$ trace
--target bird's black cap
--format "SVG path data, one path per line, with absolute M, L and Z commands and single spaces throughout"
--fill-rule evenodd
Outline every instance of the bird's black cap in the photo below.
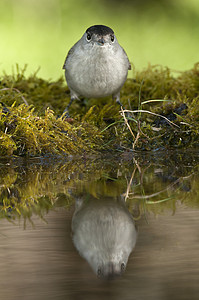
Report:
M 111 28 L 104 25 L 96 25 L 89 27 L 86 31 L 86 33 L 95 34 L 101 35 L 104 36 L 102 35 L 114 34 L 114 32 Z

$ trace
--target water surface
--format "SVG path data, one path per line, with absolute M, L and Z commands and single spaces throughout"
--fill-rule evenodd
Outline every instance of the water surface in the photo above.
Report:
M 199 223 L 198 213 L 199 201 L 199 184 L 198 167 L 199 157 L 197 152 L 181 153 L 134 155 L 127 153 L 117 158 L 98 158 L 78 160 L 55 161 L 50 159 L 2 161 L 0 172 L 0 217 L 0 283 L 1 299 L 142 299 L 198 299 L 199 259 L 199 237 L 198 233 Z M 122 259 L 129 259 L 125 263 L 125 270 L 118 268 L 122 263 L 119 258 L 120 251 L 126 252 Z M 93 262 L 93 256 L 95 261 L 100 260 L 100 272 L 96 271 Z M 92 255 L 88 256 L 89 248 Z M 78 237 L 75 242 L 75 233 Z

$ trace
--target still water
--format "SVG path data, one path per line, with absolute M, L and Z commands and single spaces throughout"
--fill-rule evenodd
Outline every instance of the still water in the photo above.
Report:
M 119 157 L 99 157 L 65 160 L 49 158 L 44 159 L 1 161 L 0 167 L 0 299 L 137 299 L 198 299 L 199 291 L 199 171 L 199 154 L 195 151 L 186 153 L 131 154 L 126 152 Z

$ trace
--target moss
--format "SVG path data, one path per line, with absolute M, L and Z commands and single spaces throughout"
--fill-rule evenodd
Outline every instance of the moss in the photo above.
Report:
M 107 197 L 111 197 L 113 201 L 120 199 L 128 194 L 126 204 L 134 216 L 137 208 L 141 215 L 152 212 L 156 214 L 163 213 L 165 210 L 174 211 L 179 203 L 184 203 L 187 207 L 199 208 L 199 192 L 198 188 L 199 179 L 198 175 L 199 167 L 199 157 L 197 151 L 187 152 L 173 151 L 168 153 L 164 152 L 146 152 L 142 154 L 135 153 L 132 158 L 131 152 L 119 155 L 102 155 L 90 156 L 82 158 L 68 159 L 61 157 L 57 158 L 57 156 L 45 158 L 41 157 L 28 159 L 24 158 L 9 158 L 0 161 L 0 218 L 6 218 L 13 220 L 22 217 L 30 220 L 33 214 L 39 215 L 42 219 L 47 212 L 58 207 L 70 208 L 79 197 L 86 197 L 90 196 L 99 199 L 107 199 Z
M 64 119 L 60 117 L 70 99 L 69 91 L 62 77 L 56 81 L 47 81 L 39 78 L 36 73 L 26 79 L 25 71 L 18 68 L 15 75 L 1 75 L 0 90 L 0 156 L 33 156 L 49 154 L 65 155 L 90 153 L 101 151 L 105 151 L 141 150 L 150 150 L 195 147 L 199 145 L 199 62 L 189 71 L 173 74 L 170 69 L 159 66 L 151 66 L 140 72 L 136 72 L 133 79 L 128 79 L 121 92 L 121 101 L 130 112 L 126 114 L 126 119 L 135 137 L 131 133 L 119 111 L 119 107 L 110 97 L 102 99 L 86 99 L 82 101 L 74 101 L 69 112 L 72 118 Z M 177 126 L 168 123 L 174 122 Z

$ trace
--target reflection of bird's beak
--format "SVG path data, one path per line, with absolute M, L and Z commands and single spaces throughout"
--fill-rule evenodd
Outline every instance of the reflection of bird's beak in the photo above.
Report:
M 97 44 L 101 46 L 103 46 L 105 42 L 104 39 L 105 38 L 100 38 L 99 40 L 98 38 Z

